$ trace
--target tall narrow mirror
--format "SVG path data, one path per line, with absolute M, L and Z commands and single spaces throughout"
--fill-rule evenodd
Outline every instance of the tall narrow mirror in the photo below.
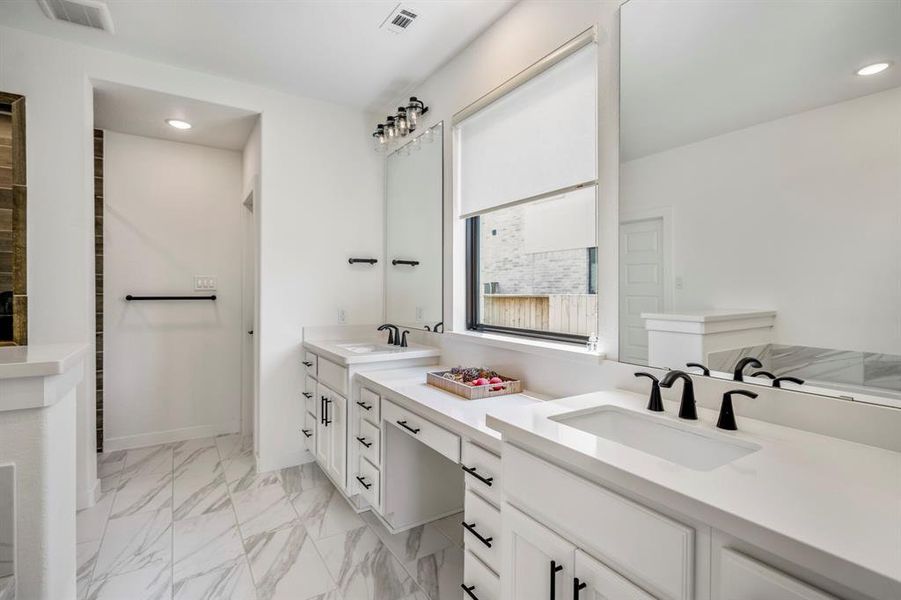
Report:
M 901 406 L 901 178 L 898 173 L 901 144 L 901 9 L 898 2 L 802 0 L 771 2 L 723 2 L 719 0 L 630 0 L 621 11 L 620 356 L 623 361 L 684 370 L 687 363 L 703 363 L 715 376 Z
M 386 320 L 397 325 L 433 330 L 442 321 L 443 285 L 443 121 L 419 135 L 389 155 L 386 160 Z

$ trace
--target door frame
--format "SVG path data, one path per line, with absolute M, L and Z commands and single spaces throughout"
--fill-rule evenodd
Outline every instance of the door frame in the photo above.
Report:
M 259 204 L 259 175 L 254 175 L 249 187 L 242 196 L 242 210 L 244 214 L 242 245 L 242 306 L 241 354 L 242 358 L 241 409 L 241 435 L 253 435 L 255 453 L 258 454 L 259 424 L 259 353 L 257 341 L 259 337 L 259 231 L 257 215 Z M 253 331 L 253 335 L 249 335 L 247 331 Z
M 674 219 L 672 207 L 654 207 L 645 209 L 621 211 L 617 233 L 619 242 L 622 238 L 622 226 L 642 221 L 661 220 L 663 241 L 662 245 L 663 287 L 663 311 L 672 310 L 674 303 L 674 280 L 673 265 L 674 261 L 673 238 Z M 617 324 L 619 331 L 617 338 L 617 356 L 621 356 L 622 338 L 625 331 L 621 309 L 621 298 L 617 298 Z M 618 252 L 617 269 L 619 282 L 623 269 L 623 254 Z M 623 291 L 618 284 L 618 295 L 622 295 Z

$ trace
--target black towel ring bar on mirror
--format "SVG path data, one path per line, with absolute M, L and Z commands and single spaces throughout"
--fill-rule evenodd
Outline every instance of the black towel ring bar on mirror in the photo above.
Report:
M 187 300 L 191 301 L 198 300 L 205 300 L 214 301 L 217 299 L 217 295 L 195 296 L 140 296 L 129 294 L 125 296 L 125 301 L 176 301 Z

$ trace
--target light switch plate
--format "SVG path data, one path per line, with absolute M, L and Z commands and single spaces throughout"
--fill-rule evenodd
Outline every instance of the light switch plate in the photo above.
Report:
M 215 291 L 217 287 L 216 277 L 205 276 L 194 276 L 194 291 Z
M 346 323 L 347 317 L 346 311 L 343 307 L 339 307 L 341 308 L 338 308 L 338 316 L 337 314 L 339 324 L 343 324 Z

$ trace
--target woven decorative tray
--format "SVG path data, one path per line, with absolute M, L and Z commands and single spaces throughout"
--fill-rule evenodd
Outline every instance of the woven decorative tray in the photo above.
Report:
M 498 376 L 504 381 L 498 383 L 475 386 L 468 385 L 454 380 L 445 378 L 444 374 L 450 371 L 427 372 L 427 383 L 433 386 L 452 393 L 468 400 L 473 400 L 522 392 L 522 381 L 502 376 Z

